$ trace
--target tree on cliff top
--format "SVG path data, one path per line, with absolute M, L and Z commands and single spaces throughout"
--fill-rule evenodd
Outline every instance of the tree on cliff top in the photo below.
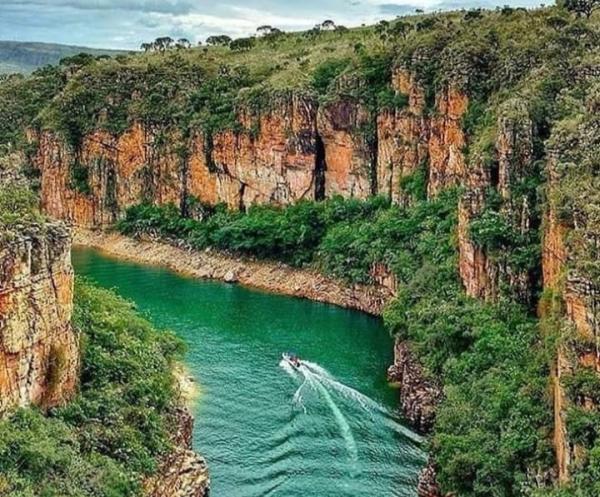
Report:
M 600 0 L 564 0 L 564 7 L 570 11 L 576 13 L 578 16 L 585 15 L 586 18 L 589 18 L 594 10 L 600 7 Z
M 231 43 L 232 39 L 229 36 L 225 35 L 214 35 L 207 38 L 206 43 L 207 45 L 216 46 L 227 46 Z
M 230 47 L 233 50 L 241 51 L 246 50 L 250 50 L 256 43 L 256 39 L 253 37 L 248 37 L 244 38 L 240 38 L 235 40 L 231 42 Z
M 191 42 L 187 39 L 185 38 L 181 38 L 177 40 L 176 44 L 176 48 L 180 49 L 184 49 L 191 48 Z

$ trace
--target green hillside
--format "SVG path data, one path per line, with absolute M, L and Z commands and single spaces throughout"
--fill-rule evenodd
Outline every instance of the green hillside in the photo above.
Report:
M 30 42 L 0 41 L 0 74 L 17 73 L 31 73 L 36 69 L 51 64 L 56 64 L 63 58 L 72 56 L 83 52 L 97 56 L 102 55 L 116 55 L 122 52 L 111 50 L 94 49 L 85 47 L 56 44 Z

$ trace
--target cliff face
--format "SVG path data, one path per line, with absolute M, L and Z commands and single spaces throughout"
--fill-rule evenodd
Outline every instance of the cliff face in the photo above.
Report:
M 445 87 L 436 95 L 434 111 L 427 113 L 424 89 L 411 73 L 399 67 L 393 74 L 392 87 L 398 93 L 406 96 L 409 104 L 403 109 L 383 111 L 378 118 L 378 158 L 377 162 L 378 192 L 390 196 L 394 201 L 401 202 L 406 199 L 401 188 L 401 179 L 410 175 L 423 166 L 427 167 L 427 189 L 429 196 L 435 196 L 445 188 L 459 183 L 465 174 L 465 162 L 463 151 L 465 140 L 461 120 L 468 107 L 468 97 L 453 87 Z
M 32 405 L 47 408 L 61 404 L 70 399 L 75 392 L 78 383 L 79 359 L 78 338 L 71 325 L 73 281 L 73 273 L 70 261 L 70 235 L 60 223 L 23 228 L 16 236 L 0 241 L 0 414 L 13 407 Z
M 178 407 L 173 414 L 174 431 L 172 437 L 172 441 L 176 448 L 160 462 L 156 475 L 147 479 L 144 483 L 145 496 L 150 497 L 208 497 L 210 485 L 208 470 L 205 460 L 192 450 L 192 440 L 193 418 L 187 409 Z
M 87 228 L 112 224 L 128 206 L 144 202 L 157 204 L 174 203 L 183 207 L 191 195 L 208 204 L 226 203 L 231 209 L 244 209 L 253 204 L 285 205 L 304 199 L 321 199 L 337 195 L 364 199 L 375 193 L 390 195 L 396 201 L 403 201 L 400 180 L 428 163 L 428 192 L 434 196 L 447 186 L 458 183 L 465 170 L 462 152 L 465 142 L 460 121 L 468 102 L 466 96 L 451 88 L 445 88 L 436 98 L 435 111 L 429 115 L 425 109 L 424 93 L 419 83 L 407 71 L 396 71 L 393 80 L 396 92 L 409 95 L 409 108 L 395 111 L 382 111 L 378 117 L 356 99 L 346 95 L 319 106 L 313 97 L 289 92 L 278 96 L 259 109 L 241 103 L 237 110 L 235 128 L 208 134 L 197 128 L 186 138 L 174 129 L 160 129 L 137 122 L 119 136 L 100 130 L 86 135 L 75 148 L 52 132 L 30 133 L 30 138 L 39 145 L 33 161 L 41 173 L 41 192 L 43 208 L 50 215 Z
M 232 209 L 244 209 L 253 204 L 270 203 L 280 205 L 292 203 L 302 199 L 314 199 L 316 187 L 316 104 L 309 98 L 299 95 L 284 95 L 269 103 L 268 111 L 258 112 L 245 108 L 238 109 L 237 121 L 243 132 L 229 130 L 220 132 L 208 139 L 198 134 L 192 146 L 189 180 L 187 184 L 188 192 L 209 203 L 224 202 Z
M 325 168 L 324 179 L 325 186 L 324 191 L 326 198 L 335 195 L 350 196 L 364 199 L 370 196 L 373 190 L 372 186 L 375 172 L 373 168 L 374 160 L 374 149 L 370 143 L 367 136 L 373 117 L 369 111 L 363 105 L 348 98 L 341 98 L 335 102 L 325 105 L 319 109 L 317 124 L 318 131 L 324 147 Z
M 401 392 L 401 400 L 402 412 L 412 425 L 422 433 L 427 433 L 433 428 L 436 408 L 442 397 L 442 390 L 440 385 L 426 377 L 421 366 L 405 343 L 397 341 L 395 345 L 395 357 L 394 364 L 388 369 L 388 380 L 398 385 Z
M 41 190 L 42 207 L 47 214 L 55 218 L 67 220 L 81 226 L 101 226 L 114 222 L 121 209 L 148 200 L 157 203 L 179 202 L 181 194 L 180 175 L 180 160 L 175 150 L 177 136 L 136 124 L 122 135 L 116 137 L 105 131 L 97 131 L 85 137 L 76 152 L 54 133 L 41 133 L 37 138 L 39 146 L 34 162 L 42 173 Z
M 544 288 L 553 292 L 561 301 L 555 317 L 564 319 L 558 325 L 566 328 L 559 331 L 563 338 L 559 344 L 553 371 L 554 418 L 555 425 L 554 440 L 556 452 L 559 481 L 564 482 L 569 480 L 572 465 L 577 462 L 581 452 L 570 436 L 567 415 L 568 407 L 577 406 L 587 410 L 593 410 L 599 408 L 592 399 L 586 397 L 574 399 L 568 397 L 564 381 L 578 371 L 585 370 L 600 374 L 600 349 L 598 345 L 600 336 L 600 288 L 597 281 L 574 268 L 574 248 L 567 243 L 568 238 L 573 236 L 572 232 L 576 230 L 587 234 L 582 243 L 597 247 L 597 239 L 594 235 L 594 231 L 597 227 L 588 226 L 584 223 L 575 223 L 575 227 L 569 226 L 560 218 L 555 198 L 555 194 L 564 180 L 559 173 L 557 165 L 558 159 L 557 154 L 553 154 L 548 163 L 548 181 L 549 208 L 546 214 L 543 250 L 543 276 Z
M 465 178 L 465 191 L 459 203 L 458 226 L 459 256 L 459 272 L 468 296 L 484 299 L 495 299 L 498 295 L 500 286 L 505 285 L 514 297 L 522 302 L 531 303 L 533 278 L 528 269 L 520 268 L 509 256 L 511 249 L 510 240 L 500 238 L 484 245 L 473 240 L 471 229 L 474 222 L 482 218 L 490 202 L 500 203 L 494 208 L 499 217 L 494 220 L 496 229 L 501 222 L 511 233 L 511 237 L 527 238 L 533 229 L 534 218 L 528 195 L 523 194 L 523 185 L 533 174 L 533 126 L 525 102 L 516 100 L 507 102 L 500 110 L 496 125 L 494 150 L 490 161 L 477 153 L 473 153 Z

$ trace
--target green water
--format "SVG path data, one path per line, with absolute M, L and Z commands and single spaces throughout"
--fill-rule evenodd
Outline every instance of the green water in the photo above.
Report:
M 418 472 L 425 459 L 415 437 L 393 413 L 397 405 L 397 393 L 385 384 L 385 369 L 392 359 L 392 343 L 380 321 L 364 314 L 317 303 L 254 291 L 238 286 L 185 278 L 161 268 L 139 265 L 107 258 L 92 250 L 76 249 L 72 255 L 77 274 L 88 276 L 102 286 L 115 288 L 121 295 L 135 302 L 141 311 L 159 327 L 172 329 L 188 344 L 186 362 L 202 391 L 194 407 L 195 422 L 194 447 L 206 457 L 211 472 L 212 486 L 211 497 L 300 497 L 414 496 Z M 281 353 L 292 349 L 308 362 L 297 371 L 281 362 Z

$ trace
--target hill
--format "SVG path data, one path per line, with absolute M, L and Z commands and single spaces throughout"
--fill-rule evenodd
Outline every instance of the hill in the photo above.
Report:
M 82 53 L 85 53 L 97 56 L 104 55 L 113 56 L 124 52 L 113 50 L 94 49 L 85 47 L 66 45 L 30 42 L 0 41 L 0 74 L 19 73 L 31 73 L 36 69 L 51 64 L 57 64 L 61 59 Z

